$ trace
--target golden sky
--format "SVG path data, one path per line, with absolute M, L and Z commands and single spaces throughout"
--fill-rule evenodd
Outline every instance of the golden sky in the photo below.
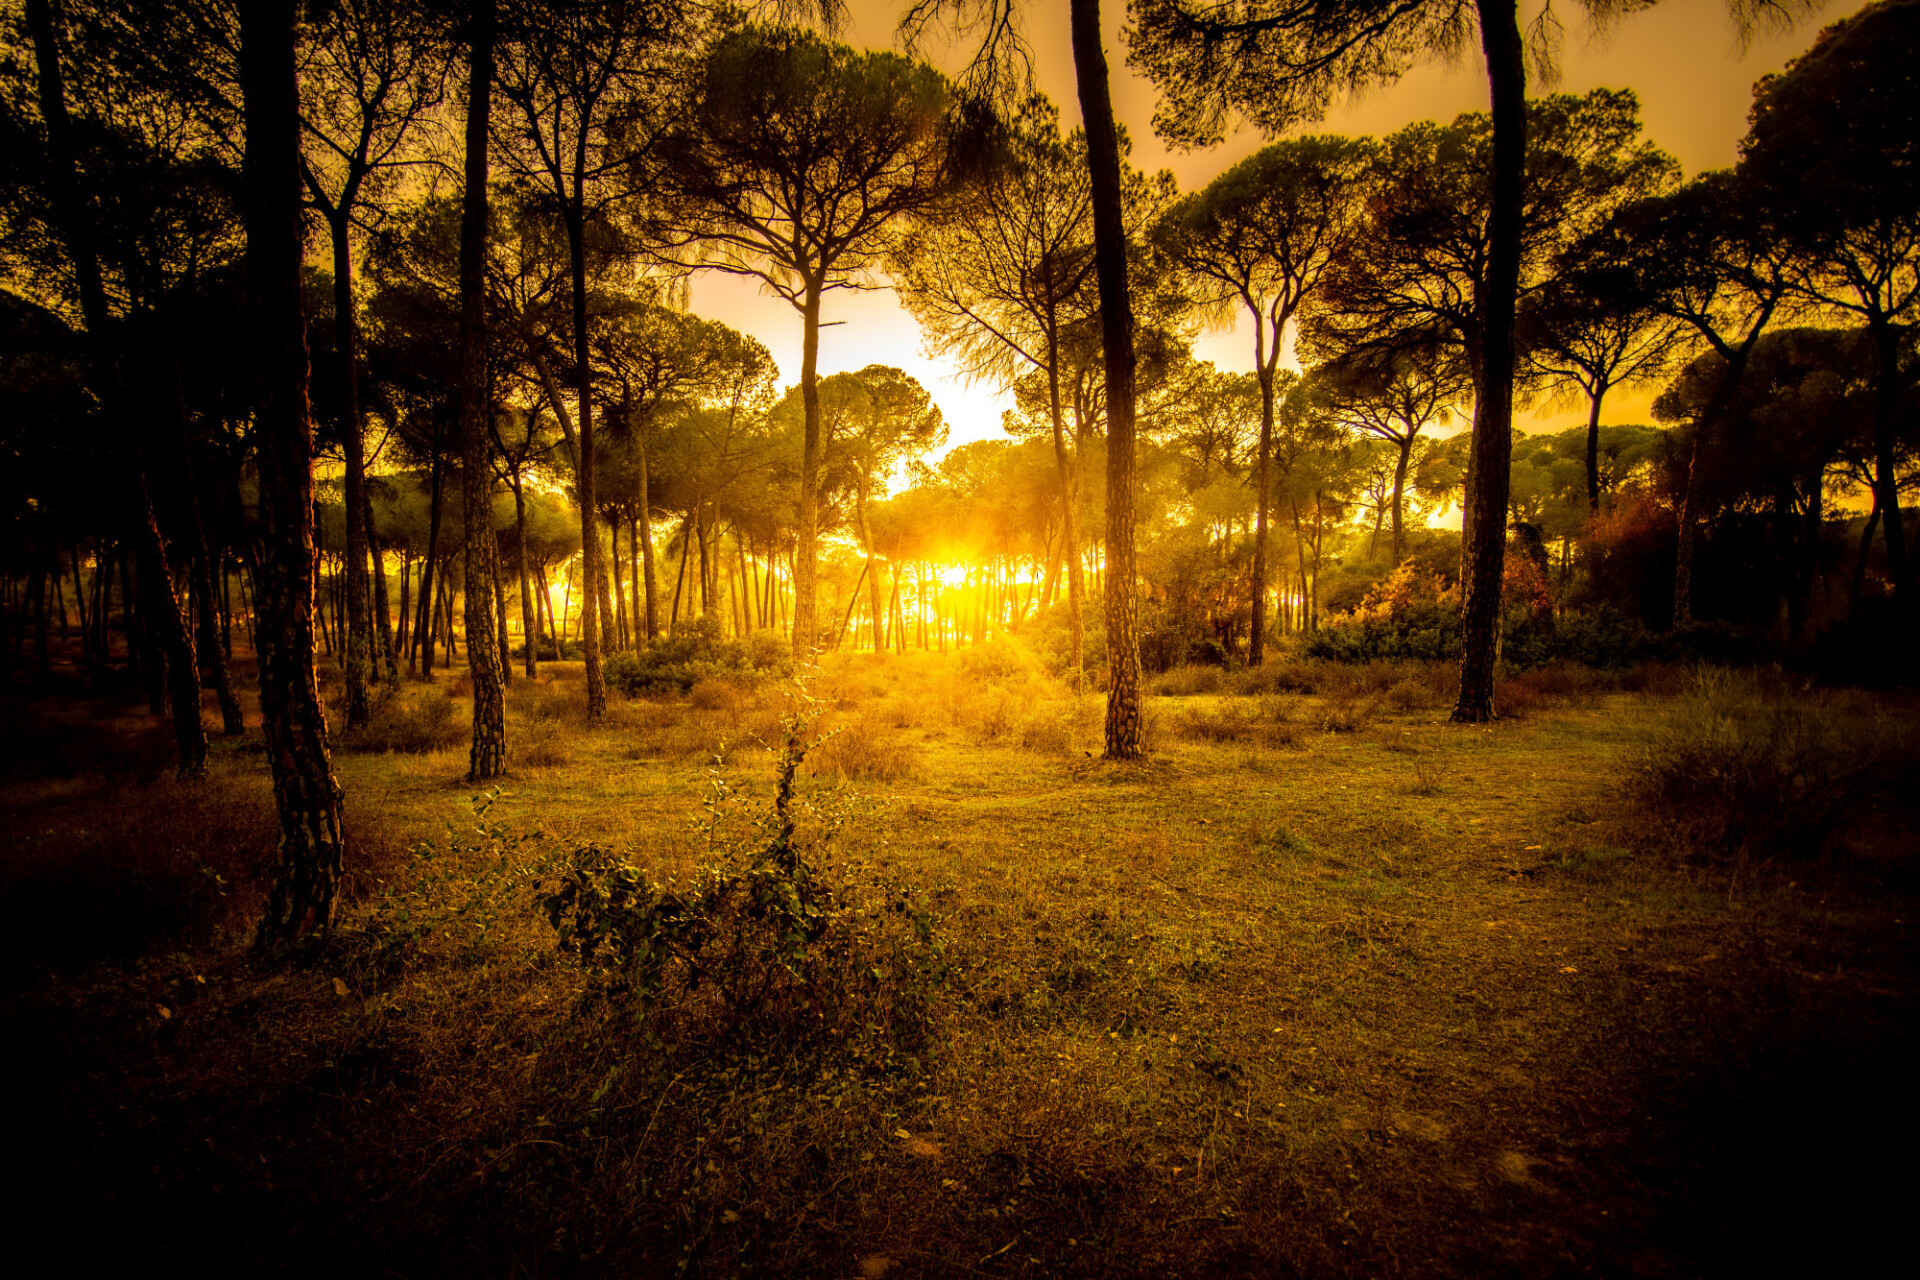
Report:
M 1815 16 L 1785 34 L 1762 32 L 1743 47 L 1728 19 L 1724 0 L 1662 0 L 1655 8 L 1628 16 L 1597 36 L 1583 23 L 1577 4 L 1561 4 L 1566 24 L 1557 90 L 1579 93 L 1598 87 L 1632 87 L 1640 96 L 1647 135 L 1679 159 L 1687 175 L 1731 164 L 1745 127 L 1752 83 L 1808 48 L 1820 28 L 1863 7 L 1866 0 L 1833 0 Z M 923 350 L 917 326 L 885 288 L 829 294 L 823 318 L 841 322 L 821 332 L 821 375 L 877 363 L 897 365 L 922 380 L 946 413 L 953 443 L 999 436 L 1005 393 L 990 384 L 967 384 L 940 355 Z M 1384 135 L 1418 119 L 1444 119 L 1486 106 L 1485 74 L 1477 55 L 1454 65 L 1420 66 L 1393 87 L 1336 108 L 1326 121 L 1301 131 Z M 1134 161 L 1146 168 L 1171 167 L 1184 190 L 1195 189 L 1263 144 L 1263 138 L 1246 130 L 1215 149 L 1191 153 L 1169 152 L 1152 133 L 1153 88 L 1124 67 L 1123 2 L 1103 0 L 1116 112 L 1134 139 Z M 753 281 L 707 272 L 694 279 L 692 309 L 749 333 L 769 347 L 787 384 L 798 379 L 801 335 L 799 315 L 779 299 L 764 295 Z M 1028 7 L 1028 35 L 1034 50 L 1039 87 L 1057 103 L 1069 128 L 1079 121 L 1065 0 L 1039 0 Z M 890 47 L 901 0 L 852 0 L 853 25 L 842 37 L 861 47 Z M 1251 335 L 1228 330 L 1201 336 L 1198 353 L 1226 369 L 1251 370 Z M 1609 422 L 1646 421 L 1652 390 L 1614 392 L 1604 417 Z M 1545 407 L 1522 420 L 1531 429 L 1555 429 L 1585 421 L 1584 407 Z M 1523 0 L 1523 15 L 1537 11 L 1536 0 Z

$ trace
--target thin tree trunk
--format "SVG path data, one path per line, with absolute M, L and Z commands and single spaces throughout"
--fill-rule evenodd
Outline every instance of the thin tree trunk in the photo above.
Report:
M 566 219 L 571 271 L 577 434 L 576 477 L 583 532 L 583 562 L 581 647 L 585 670 L 587 723 L 594 725 L 605 719 L 607 699 L 603 674 L 597 600 L 603 573 L 601 551 L 597 535 L 597 505 L 592 405 L 592 364 L 587 315 L 585 234 L 581 170 L 585 157 L 576 157 L 575 186 Z M 579 147 L 585 147 L 583 130 Z
M 801 381 L 804 422 L 803 447 L 795 556 L 794 603 L 792 643 L 796 665 L 808 664 L 819 644 L 816 618 L 818 505 L 819 470 L 821 461 L 820 410 L 817 373 L 822 285 L 816 278 L 807 279 L 803 304 L 803 343 Z
M 1585 458 L 1587 493 L 1590 514 L 1598 514 L 1600 506 L 1599 449 L 1601 407 L 1606 388 L 1605 382 L 1599 382 L 1590 397 L 1590 409 L 1587 427 Z
M 1105 755 L 1111 759 L 1135 759 L 1142 754 L 1134 546 L 1135 352 L 1127 270 L 1127 241 L 1123 218 L 1120 155 L 1101 40 L 1099 0 L 1071 0 L 1072 44 L 1089 161 L 1107 393 L 1108 445 L 1105 609 L 1110 680 L 1105 731 Z
M 366 503 L 365 453 L 357 395 L 355 307 L 352 286 L 351 225 L 352 187 L 350 181 L 330 222 L 333 258 L 335 326 L 341 430 L 345 456 L 344 503 L 346 512 L 345 567 L 345 601 L 344 664 L 347 725 L 353 727 L 368 725 L 371 713 L 368 692 L 370 662 L 366 570 L 368 551 L 366 526 L 356 517 Z
M 523 489 L 516 474 L 514 483 L 516 550 L 520 597 L 521 620 L 525 650 L 524 669 L 528 680 L 538 679 L 538 649 L 540 626 L 539 612 L 534 606 L 528 568 L 524 498 Z
M 369 485 L 363 487 L 363 506 L 361 512 L 372 569 L 373 595 L 373 613 L 378 651 L 378 658 L 384 684 L 389 691 L 397 689 L 399 684 L 396 643 L 390 606 L 384 552 L 378 545 Z M 403 600 L 401 610 L 404 617 L 405 605 Z
M 1410 432 L 1399 442 L 1399 452 L 1396 466 L 1392 496 L 1392 553 L 1393 563 L 1396 568 L 1401 564 L 1405 554 L 1404 519 L 1404 500 L 1405 484 L 1415 437 Z
M 1064 416 L 1059 381 L 1057 331 L 1050 325 L 1048 335 L 1048 378 L 1050 418 L 1055 448 L 1056 472 L 1061 494 L 1063 553 L 1067 572 L 1069 613 L 1070 651 L 1074 691 L 1081 691 L 1084 682 L 1083 621 L 1084 583 L 1079 551 L 1077 523 L 1077 460 L 1069 457 L 1064 436 Z
M 1860 542 L 1851 582 L 1849 606 L 1849 620 L 1857 620 L 1859 605 L 1864 593 L 1866 575 L 1874 536 L 1881 517 L 1878 489 L 1870 487 L 1872 506 Z
M 1874 325 L 1878 358 L 1874 420 L 1874 489 L 1882 520 L 1882 533 L 1897 611 L 1908 628 L 1920 613 L 1920 602 L 1916 602 L 1899 493 L 1896 452 L 1901 413 L 1901 388 L 1900 351 L 1901 329 L 1883 320 Z

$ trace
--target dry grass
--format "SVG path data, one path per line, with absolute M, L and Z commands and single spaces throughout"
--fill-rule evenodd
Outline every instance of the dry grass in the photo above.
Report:
M 114 1194 L 129 1239 L 155 1240 L 182 1221 L 244 1271 L 296 1255 L 339 1272 L 944 1276 L 955 1261 L 983 1275 L 1555 1274 L 1698 1273 L 1790 1253 L 1797 1222 L 1841 1271 L 1847 1250 L 1820 1223 L 1902 1221 L 1869 1153 L 1901 1133 L 1917 969 L 1904 876 L 1911 828 L 1879 818 L 1826 843 L 1837 869 L 1728 880 L 1619 823 L 1620 787 L 1686 723 L 1688 700 L 1546 683 L 1526 719 L 1448 727 L 1446 680 L 1429 669 L 1259 671 L 1264 697 L 1218 692 L 1148 700 L 1152 762 L 1096 763 L 1102 699 L 1069 697 L 1005 645 L 973 662 L 838 655 L 815 690 L 847 728 L 817 754 L 807 789 L 865 777 L 891 801 L 846 829 L 848 866 L 919 885 L 936 916 L 945 972 L 925 1045 L 799 1055 L 660 1040 L 590 1000 L 501 852 L 448 852 L 412 880 L 441 931 L 401 949 L 329 952 L 308 969 L 260 970 L 218 929 L 130 947 L 144 962 L 40 984 L 11 1005 L 5 1059 L 15 1096 L 36 1098 L 37 1127 L 16 1150 L 36 1168 L 81 1170 L 56 1190 L 90 1204 Z M 510 693 L 516 770 L 543 735 L 566 756 L 512 780 L 491 819 L 552 834 L 526 854 L 598 840 L 666 878 L 695 866 L 687 835 L 715 745 L 765 731 L 779 699 L 732 689 L 619 705 L 609 727 L 587 731 L 576 677 Z M 409 842 L 462 815 L 464 751 L 342 756 L 357 842 Z M 1 798 L 10 832 L 47 832 L 40 856 L 69 860 L 95 811 L 172 793 L 118 776 L 68 781 L 16 773 Z M 207 794 L 235 807 L 216 827 L 253 831 L 265 794 L 260 757 L 224 747 Z M 1851 739 L 1888 703 L 1832 700 L 1827 741 Z M 736 749 L 733 768 L 750 796 L 766 786 L 765 756 Z M 1320 733 L 1335 714 L 1365 722 Z
M 830 736 L 811 752 L 807 761 L 807 769 L 814 774 L 852 781 L 890 784 L 925 776 L 925 757 L 920 747 L 900 732 L 863 715 L 844 720 L 830 729 Z

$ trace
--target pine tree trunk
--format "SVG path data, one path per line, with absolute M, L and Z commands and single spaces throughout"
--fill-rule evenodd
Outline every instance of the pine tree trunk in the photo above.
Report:
M 331 224 L 334 278 L 335 335 L 340 403 L 340 421 L 345 457 L 344 504 L 347 514 L 345 544 L 345 593 L 344 666 L 347 725 L 352 728 L 369 724 L 371 712 L 368 691 L 370 664 L 367 586 L 367 532 L 363 520 L 354 518 L 366 505 L 365 456 L 357 394 L 355 303 L 353 299 L 350 213 L 352 194 L 343 195 Z
M 819 470 L 821 461 L 820 410 L 817 376 L 821 287 L 817 280 L 808 280 L 803 303 L 803 343 L 801 385 L 804 414 L 804 431 L 795 558 L 795 598 L 793 614 L 792 652 L 797 666 L 809 663 L 819 644 L 816 617 L 818 505 Z
M 397 689 L 399 684 L 396 643 L 390 605 L 384 553 L 377 543 L 370 488 L 363 485 L 363 505 L 361 511 L 372 570 L 374 623 L 379 652 L 378 656 L 384 684 L 390 690 Z M 400 611 L 404 617 L 405 604 L 403 599 Z
M 604 721 L 607 701 L 603 674 L 597 597 L 603 576 L 598 530 L 592 403 L 592 363 L 587 316 L 585 228 L 579 177 L 566 217 L 571 272 L 577 440 L 576 461 L 576 494 L 580 507 L 583 541 L 583 567 L 581 623 L 581 645 L 585 671 L 587 721 L 591 726 Z
M 1478 298 L 1480 312 L 1475 413 L 1471 450 L 1473 472 L 1466 538 L 1466 577 L 1463 583 L 1461 680 L 1458 699 L 1451 718 L 1458 723 L 1481 723 L 1492 718 L 1510 478 L 1515 318 L 1520 275 L 1522 199 L 1526 148 L 1525 68 L 1515 0 L 1477 0 L 1483 47 L 1489 77 L 1493 128 L 1493 188 L 1485 285 Z
M 1061 494 L 1063 526 L 1063 554 L 1067 575 L 1069 611 L 1070 650 L 1074 691 L 1079 692 L 1084 685 L 1083 614 L 1084 583 L 1078 542 L 1076 461 L 1068 456 L 1064 435 L 1064 414 L 1059 383 L 1057 331 L 1050 326 L 1048 334 L 1048 374 L 1050 418 L 1054 441 L 1057 478 Z
M 495 602 L 498 580 L 492 511 L 485 291 L 485 258 L 488 229 L 488 146 L 495 29 L 493 0 L 473 0 L 470 11 L 469 85 L 465 137 L 465 167 L 460 252 L 459 399 L 465 538 L 465 622 L 472 705 L 469 782 L 497 778 L 505 767 L 504 676 Z
M 540 628 L 540 616 L 533 600 L 527 554 L 524 497 L 523 489 L 516 473 L 514 481 L 516 554 L 520 595 L 520 611 L 525 652 L 524 671 L 529 680 L 537 679 L 538 647 Z
M 311 449 L 304 319 L 301 313 L 302 224 L 294 25 L 296 0 L 248 0 L 241 6 L 241 75 L 247 126 L 242 188 L 251 333 L 263 533 L 257 590 L 263 724 L 279 819 L 278 857 L 267 909 L 256 939 L 265 948 L 330 927 L 343 866 L 342 793 L 331 771 L 326 723 L 314 677 L 311 623 L 314 585 Z
M 1123 219 L 1120 156 L 1101 38 L 1099 0 L 1071 0 L 1072 45 L 1088 150 L 1107 391 L 1108 443 L 1105 610 L 1110 684 L 1105 729 L 1105 755 L 1111 759 L 1132 759 L 1142 755 L 1134 543 L 1135 351 L 1127 272 L 1127 242 Z
M 1261 394 L 1261 421 L 1255 481 L 1256 505 L 1253 568 L 1251 624 L 1247 664 L 1258 667 L 1265 660 L 1266 604 L 1268 573 L 1268 513 L 1271 489 L 1271 459 L 1274 421 L 1274 371 L 1265 351 L 1265 326 L 1262 317 L 1256 316 L 1256 362 Z
M 1875 504 L 1881 513 L 1881 528 L 1897 611 L 1903 623 L 1910 624 L 1920 613 L 1920 601 L 1916 601 L 1899 492 L 1899 482 L 1896 458 L 1901 412 L 1901 328 L 1878 318 L 1873 326 L 1878 358 L 1873 428 Z

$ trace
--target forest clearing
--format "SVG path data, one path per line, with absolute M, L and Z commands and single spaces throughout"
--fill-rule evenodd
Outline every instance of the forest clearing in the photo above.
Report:
M 1099 695 L 1076 697 L 1000 642 L 963 655 L 832 656 L 809 685 L 829 737 L 802 768 L 798 796 L 824 806 L 845 790 L 871 798 L 816 857 L 850 895 L 902 884 L 929 916 L 939 963 L 886 961 L 890 1024 L 830 1039 L 773 1015 L 721 1025 L 684 990 L 648 1023 L 561 952 L 538 903 L 579 846 L 598 841 L 655 877 L 690 876 L 715 750 L 750 804 L 768 799 L 782 687 L 709 680 L 687 696 L 615 701 L 604 727 L 579 731 L 580 665 L 555 663 L 508 688 L 510 728 L 523 749 L 476 834 L 459 696 L 411 685 L 376 719 L 404 749 L 337 752 L 356 864 L 332 939 L 291 969 L 243 949 L 265 889 L 257 848 L 275 822 L 258 738 L 216 743 L 206 781 L 168 778 L 164 730 L 117 702 L 7 704 L 7 1074 L 25 1132 L 13 1140 L 49 1201 L 113 1216 L 116 1232 L 63 1244 L 73 1261 L 124 1247 L 256 1273 L 943 1275 L 1716 1274 L 1791 1256 L 1838 1266 L 1872 1257 L 1901 1218 L 1876 1154 L 1913 1135 L 1900 1091 L 1914 1047 L 1913 793 L 1846 773 L 1912 759 L 1910 698 L 1797 692 L 1760 676 L 1671 668 L 1537 672 L 1492 726 L 1446 725 L 1446 666 L 1277 663 L 1258 673 L 1179 667 L 1152 687 L 1145 763 L 1099 761 Z M 1810 859 L 1761 829 L 1743 851 L 1677 845 L 1675 832 L 1726 832 L 1735 815 L 1661 806 L 1647 778 L 1720 723 L 1778 745 L 1780 718 L 1852 745 Z
M 568 1277 L 1648 1277 L 1874 1274 L 1909 1247 L 1920 832 L 1920 149 L 1920 0 L 1579 1 L 1435 0 L 0 0 L 0 1078 L 19 1274 Z

